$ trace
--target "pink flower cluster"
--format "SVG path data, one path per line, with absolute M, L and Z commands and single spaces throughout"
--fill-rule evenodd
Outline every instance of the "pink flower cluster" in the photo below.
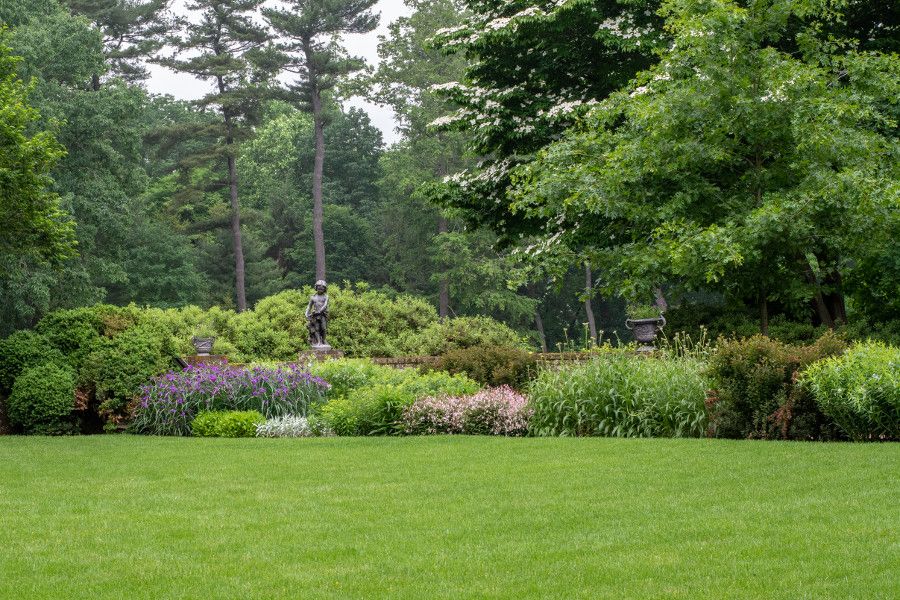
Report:
M 528 421 L 532 413 L 526 397 L 506 385 L 494 388 L 487 388 L 475 394 L 466 396 L 445 396 L 421 398 L 405 409 L 402 420 L 404 431 L 409 434 L 454 434 L 519 436 L 527 433 Z

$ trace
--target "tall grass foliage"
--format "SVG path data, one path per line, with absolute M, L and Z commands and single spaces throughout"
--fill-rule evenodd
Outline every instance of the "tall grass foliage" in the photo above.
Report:
M 608 353 L 587 363 L 559 370 L 543 370 L 530 387 L 531 407 L 534 411 L 529 424 L 529 433 L 540 436 L 689 437 L 704 436 L 707 426 L 705 395 L 708 383 L 703 373 L 703 363 L 693 358 L 648 358 L 619 353 Z

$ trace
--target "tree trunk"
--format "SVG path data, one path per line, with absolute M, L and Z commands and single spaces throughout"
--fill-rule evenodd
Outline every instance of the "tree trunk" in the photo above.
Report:
M 237 177 L 233 127 L 230 113 L 225 109 L 223 113 L 226 130 L 228 180 L 230 194 L 231 216 L 231 226 L 233 249 L 235 260 L 235 279 L 237 307 L 238 313 L 246 310 L 247 306 L 245 284 L 245 264 L 242 244 L 240 214 L 240 208 L 238 196 L 238 182 Z M 218 76 L 218 85 L 220 94 L 224 94 L 226 90 L 223 78 Z
M 245 285 L 245 265 L 242 244 L 240 216 L 240 209 L 238 197 L 236 161 L 231 149 L 229 149 L 228 162 L 229 181 L 231 212 L 231 228 L 234 254 L 235 258 L 235 275 L 237 306 L 238 312 L 244 312 L 247 307 Z M 234 142 L 228 142 L 231 146 Z
M 834 321 L 822 293 L 820 284 L 811 265 L 807 261 L 806 270 L 806 276 L 809 284 L 814 287 L 814 292 L 813 303 L 820 322 L 830 328 L 834 329 Z
M 441 319 L 445 319 L 449 317 L 449 281 L 447 277 L 442 277 L 439 284 L 439 315 Z M 440 215 L 438 222 L 438 234 L 448 233 L 449 229 L 448 219 Z
M 824 299 L 832 318 L 834 324 L 847 324 L 846 308 L 844 298 L 842 291 L 842 281 L 840 273 L 836 270 L 826 278 L 826 282 L 833 291 L 826 294 Z
M 592 307 L 591 295 L 593 287 L 591 267 L 589 262 L 585 261 L 586 285 L 585 290 L 586 294 L 585 303 L 585 308 L 586 312 L 590 338 L 594 344 L 597 344 L 598 339 L 595 319 Z
M 235 259 L 235 275 L 236 297 L 238 313 L 247 309 L 245 283 L 245 267 L 240 224 L 240 208 L 238 196 L 238 186 L 233 126 L 231 115 L 228 109 L 223 108 L 223 116 L 226 130 L 227 160 L 229 190 L 230 194 L 232 240 Z M 220 95 L 224 95 L 227 91 L 223 77 L 218 75 L 217 80 Z
M 654 290 L 655 300 L 655 304 L 660 313 L 664 313 L 667 312 L 668 304 L 663 292 L 662 288 L 656 287 Z
M 769 333 L 769 320 L 768 301 L 765 293 L 761 293 L 759 305 L 760 313 L 760 330 L 762 335 L 768 337 Z
M 316 279 L 321 280 L 326 279 L 326 265 L 323 226 L 324 217 L 323 206 L 323 173 L 325 148 L 324 141 L 324 120 L 321 97 L 318 90 L 314 89 L 312 95 L 312 105 L 314 117 L 315 133 L 315 153 L 313 179 L 313 228 L 315 255 Z
M 547 344 L 545 331 L 542 319 L 540 312 L 539 305 L 535 307 L 535 314 L 534 316 L 535 326 L 538 333 L 541 346 L 541 350 L 544 354 L 548 352 L 548 348 Z

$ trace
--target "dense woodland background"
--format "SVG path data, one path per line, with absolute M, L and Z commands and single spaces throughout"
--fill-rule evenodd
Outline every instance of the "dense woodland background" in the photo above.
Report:
M 51 310 L 96 304 L 243 308 L 280 291 L 309 285 L 318 277 L 427 298 L 444 316 L 490 315 L 547 348 L 623 331 L 627 303 L 667 305 L 674 325 L 689 329 L 704 323 L 717 333 L 762 331 L 812 339 L 816 328 L 849 326 L 855 335 L 900 333 L 900 252 L 898 6 L 895 2 L 572 0 L 406 0 L 413 14 L 394 23 L 380 45 L 381 65 L 373 70 L 342 50 L 339 35 L 375 28 L 374 0 L 293 0 L 275 9 L 258 0 L 193 0 L 189 20 L 173 15 L 166 0 L 0 0 L 4 147 L 28 149 L 3 159 L 7 175 L 27 164 L 31 179 L 8 176 L 4 181 L 0 265 L 0 335 L 32 326 Z M 199 76 L 210 93 L 196 103 L 149 95 L 144 86 L 149 61 Z M 365 112 L 341 106 L 354 93 L 394 108 L 403 138 L 389 149 Z

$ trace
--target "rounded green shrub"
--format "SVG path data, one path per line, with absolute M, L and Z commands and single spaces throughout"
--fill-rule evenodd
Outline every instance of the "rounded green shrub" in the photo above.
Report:
M 416 353 L 403 346 L 402 339 L 412 332 L 419 331 L 438 321 L 438 316 L 434 307 L 423 298 L 403 294 L 393 295 L 369 289 L 364 285 L 339 287 L 329 286 L 330 306 L 330 343 L 352 357 L 388 357 Z M 304 307 L 310 295 L 305 294 Z
M 835 422 L 848 437 L 855 440 L 900 440 L 900 349 L 877 342 L 868 342 L 853 346 L 844 355 L 831 357 L 812 364 L 803 374 L 801 379 L 803 386 L 811 392 L 822 412 Z
M 452 373 L 462 373 L 483 385 L 495 387 L 507 385 L 517 388 L 522 387 L 531 377 L 536 375 L 536 360 L 531 353 L 515 347 L 490 345 L 480 346 L 450 350 L 442 356 L 438 364 L 439 369 Z
M 74 408 L 75 398 L 75 380 L 72 372 L 68 367 L 52 363 L 45 363 L 27 369 L 17 378 L 7 402 L 8 416 L 13 427 L 28 434 L 38 434 L 55 435 L 72 433 L 74 428 L 71 416 Z
M 100 304 L 92 306 L 55 311 L 45 316 L 36 326 L 36 331 L 46 337 L 66 358 L 75 371 L 79 370 L 84 360 L 100 343 L 104 339 L 113 338 L 137 324 L 142 315 L 142 309 L 132 305 L 125 307 Z
M 64 364 L 65 360 L 61 352 L 49 344 L 49 340 L 45 337 L 32 331 L 17 331 L 0 342 L 0 394 L 7 395 L 11 390 L 15 379 L 27 368 L 44 363 L 51 363 Z
M 265 417 L 257 411 L 205 411 L 197 414 L 191 423 L 191 430 L 193 435 L 199 437 L 224 437 L 231 438 L 256 437 L 257 427 L 266 422 Z
M 405 354 L 440 356 L 452 350 L 481 346 L 500 346 L 521 348 L 525 349 L 527 345 L 524 338 L 506 325 L 488 317 L 479 316 L 475 317 L 461 317 L 434 322 L 423 330 L 410 332 L 401 340 Z

